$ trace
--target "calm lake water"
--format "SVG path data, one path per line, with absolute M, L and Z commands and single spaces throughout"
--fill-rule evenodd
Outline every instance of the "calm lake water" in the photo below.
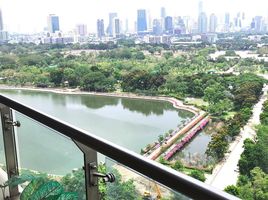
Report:
M 76 95 L 58 94 L 47 92 L 43 92 L 19 90 L 1 90 L 1 94 L 6 95 L 18 101 L 35 108 L 74 125 L 124 147 L 139 153 L 141 148 L 156 140 L 160 134 L 163 134 L 169 130 L 173 129 L 187 119 L 194 115 L 187 111 L 179 110 L 175 109 L 170 103 L 166 102 L 110 97 L 87 95 Z M 83 155 L 72 141 L 32 120 L 16 112 L 16 118 L 23 124 L 17 130 L 20 166 L 26 168 L 57 174 L 65 174 L 69 172 L 73 169 L 82 167 L 83 163 Z M 186 151 L 196 151 L 201 152 L 205 150 L 208 141 L 202 139 L 200 144 L 197 139 L 197 144 L 191 147 L 192 142 L 186 149 Z M 2 137 L 0 137 L 0 162 L 3 163 L 4 159 Z

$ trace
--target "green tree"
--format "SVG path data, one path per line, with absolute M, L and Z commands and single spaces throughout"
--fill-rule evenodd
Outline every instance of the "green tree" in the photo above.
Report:
M 50 81 L 56 85 L 56 86 L 60 86 L 63 80 L 63 75 L 64 77 L 63 73 L 63 69 L 59 68 L 53 68 L 52 70 L 51 68 L 50 75 Z
M 220 100 L 217 102 L 213 104 L 210 104 L 208 108 L 208 111 L 212 114 L 218 116 L 220 116 L 225 113 L 232 110 L 233 108 L 233 106 L 232 101 L 226 98 L 222 100 Z
M 137 191 L 134 185 L 134 181 L 132 180 L 130 180 L 123 182 L 121 176 L 117 170 L 113 170 L 114 176 L 115 174 L 116 179 L 114 183 L 108 183 L 107 186 L 107 194 L 106 199 L 109 200 L 139 200 L 140 198 L 140 196 Z
M 212 137 L 211 142 L 210 142 L 206 151 L 206 153 L 207 155 L 212 157 L 219 161 L 220 160 L 224 158 L 224 154 L 227 152 L 228 146 L 227 136 L 228 134 L 225 128 L 224 128 L 212 135 Z
M 234 185 L 230 185 L 228 186 L 223 190 L 226 192 L 232 195 L 237 196 L 239 195 L 239 189 Z
M 85 175 L 83 170 L 82 169 L 78 169 L 80 170 L 74 171 L 71 173 L 66 175 L 61 179 L 61 183 L 66 191 L 70 191 L 77 192 L 80 200 L 85 200 L 86 198 L 85 181 Z
M 225 98 L 224 90 L 225 90 L 223 86 L 221 84 L 217 83 L 216 84 L 209 86 L 204 90 L 204 99 L 208 101 L 211 104 L 215 104 L 221 100 Z
M 182 171 L 184 167 L 181 161 L 177 160 L 174 164 L 173 166 L 172 164 L 172 168 L 178 171 Z
M 198 170 L 195 170 L 191 171 L 190 175 L 189 173 L 190 176 L 203 182 L 206 180 L 205 176 L 203 171 Z

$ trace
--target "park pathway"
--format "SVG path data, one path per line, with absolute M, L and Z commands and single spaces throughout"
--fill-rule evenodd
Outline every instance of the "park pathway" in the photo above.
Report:
M 264 94 L 261 97 L 258 103 L 254 106 L 253 110 L 253 114 L 252 116 L 248 122 L 241 131 L 239 136 L 237 137 L 235 141 L 231 143 L 228 151 L 225 156 L 224 160 L 217 165 L 214 169 L 212 174 L 207 177 L 206 183 L 221 190 L 222 190 L 229 185 L 235 185 L 238 179 L 239 173 L 237 164 L 243 151 L 244 150 L 243 145 L 245 139 L 249 138 L 253 139 L 256 135 L 256 130 L 255 132 L 254 127 L 259 124 L 260 124 L 260 115 L 262 111 L 263 104 L 267 99 L 267 97 L 268 85 L 265 85 L 263 89 Z

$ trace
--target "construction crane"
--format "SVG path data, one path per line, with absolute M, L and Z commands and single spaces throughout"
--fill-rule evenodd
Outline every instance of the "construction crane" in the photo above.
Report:
M 155 192 L 157 196 L 154 198 L 153 199 L 153 194 L 152 196 L 151 192 L 147 191 L 144 192 L 143 197 L 144 200 L 161 200 L 162 196 L 160 189 L 156 182 L 151 182 L 150 180 L 149 184 L 150 186 L 150 182 L 153 186 L 154 192 Z

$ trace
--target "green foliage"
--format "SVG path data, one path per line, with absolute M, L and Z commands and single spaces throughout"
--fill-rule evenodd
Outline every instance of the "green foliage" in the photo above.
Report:
M 66 192 L 66 193 L 61 194 L 57 200 L 71 200 L 78 199 L 78 197 L 77 193 Z
M 20 176 L 15 176 L 11 177 L 8 181 L 6 181 L 4 185 L 7 185 L 11 187 L 14 187 L 25 182 L 29 182 L 33 180 L 35 177 L 32 175 L 24 174 Z
M 43 178 L 37 178 L 33 180 L 24 188 L 24 189 L 21 195 L 20 196 L 20 200 L 28 200 L 39 187 L 45 183 L 45 179 Z
M 257 132 L 258 140 L 255 142 L 251 140 L 245 140 L 244 145 L 244 151 L 242 154 L 238 164 L 240 172 L 245 175 L 249 175 L 250 171 L 251 170 L 255 167 L 259 167 L 266 173 L 268 173 L 268 157 L 267 159 L 268 151 L 267 147 L 268 139 L 268 126 L 264 125 L 260 126 Z
M 20 197 L 21 200 L 29 200 L 27 199 L 36 200 L 43 200 L 41 199 L 53 200 L 74 199 L 72 200 L 78 199 L 76 194 L 74 193 L 66 193 L 60 183 L 56 181 L 50 180 L 48 178 L 40 177 L 35 177 L 31 175 L 27 174 L 24 174 L 20 176 L 15 176 L 10 179 L 6 182 L 5 182 L 4 186 L 10 186 L 12 187 L 17 186 L 25 182 L 30 182 L 25 188 L 21 194 Z
M 112 174 L 113 172 L 117 180 L 113 183 L 105 183 L 100 179 L 98 184 L 100 196 L 100 199 L 105 200 L 110 200 L 127 199 L 134 200 L 138 199 L 139 196 L 136 190 L 132 180 L 126 181 L 122 181 L 122 178 L 120 174 L 116 169 L 112 169 Z M 72 191 L 77 193 L 78 195 L 78 199 L 81 200 L 85 200 L 86 198 L 84 171 L 81 169 L 72 172 L 72 174 L 68 174 L 62 178 L 61 183 L 66 191 Z M 99 164 L 98 167 L 98 171 L 104 174 L 108 171 L 107 170 L 104 164 Z
M 81 169 L 73 171 L 72 172 L 72 173 L 66 175 L 61 179 L 61 183 L 66 191 L 72 191 L 77 193 L 78 195 L 78 199 L 81 200 L 86 199 L 85 182 L 85 178 L 84 171 Z
M 216 84 L 208 86 L 204 91 L 204 99 L 208 101 L 211 104 L 215 104 L 221 100 L 225 98 L 224 91 L 225 90 L 223 86 L 221 84 L 217 83 Z
M 245 176 L 247 177 L 240 176 L 238 181 L 237 186 L 229 186 L 224 190 L 226 191 L 241 198 L 241 199 L 250 200 L 264 200 L 268 199 L 268 174 L 265 174 L 260 168 L 256 167 L 250 171 L 249 177 Z
M 225 56 L 237 56 L 237 55 L 234 50 L 228 50 L 225 52 Z
M 232 195 L 236 196 L 240 195 L 239 194 L 238 188 L 234 185 L 230 185 L 228 186 L 223 190 L 226 192 Z
M 106 199 L 109 200 L 126 200 L 124 199 L 131 200 L 136 200 L 140 199 L 140 196 L 137 191 L 134 185 L 134 180 L 122 181 L 122 178 L 118 171 L 114 169 L 113 172 L 116 178 L 116 181 L 113 183 L 107 184 L 107 194 Z
M 207 155 L 212 157 L 219 161 L 220 160 L 224 157 L 224 155 L 226 152 L 228 148 L 227 134 L 226 129 L 223 128 L 215 134 L 212 135 L 212 137 L 211 141 L 208 145 L 206 152 Z
M 233 109 L 233 105 L 232 101 L 226 98 L 224 99 L 222 99 L 215 103 L 214 104 L 210 104 L 208 108 L 208 111 L 212 114 L 216 116 L 221 116 L 225 113 L 227 113 L 227 112 L 232 110 Z
M 171 166 L 172 168 L 178 171 L 182 171 L 184 167 L 181 161 L 177 160 L 174 164 L 174 165 Z
M 159 143 L 163 142 L 164 138 L 164 136 L 163 135 L 159 135 L 158 138 Z
M 165 160 L 163 156 L 160 156 L 159 159 L 159 163 L 163 164 L 164 165 L 169 165 L 169 162 L 166 160 Z
M 190 176 L 203 182 L 206 180 L 205 176 L 203 171 L 198 170 L 195 170 L 191 171 L 190 175 L 189 173 Z
M 58 182 L 54 181 L 49 181 L 43 184 L 31 195 L 31 199 L 35 200 L 39 200 L 44 199 L 51 196 L 59 196 L 64 192 L 63 188 Z M 57 197 L 56 199 L 58 199 Z

